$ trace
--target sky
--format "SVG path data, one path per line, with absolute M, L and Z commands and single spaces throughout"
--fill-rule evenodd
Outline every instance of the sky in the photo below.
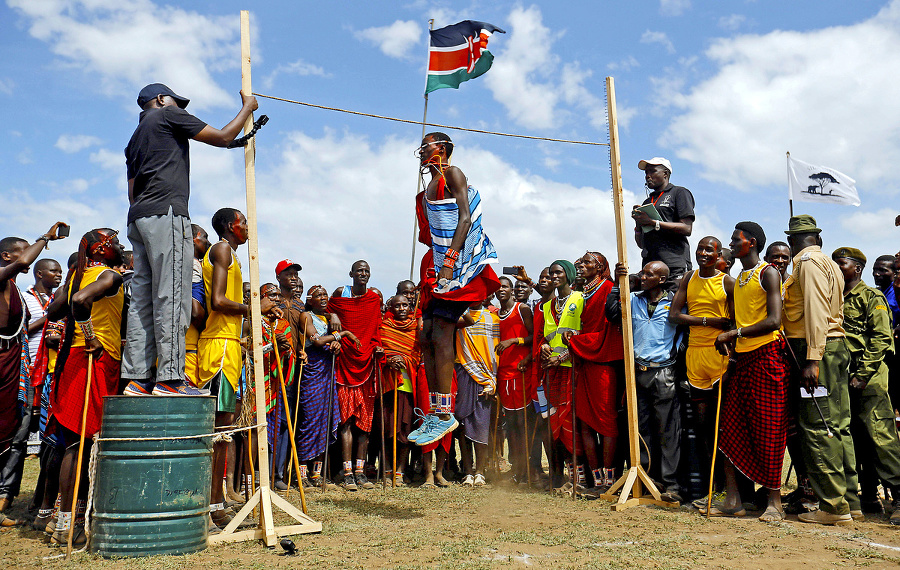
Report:
M 858 181 L 860 207 L 794 202 L 795 213 L 811 213 L 820 223 L 826 253 L 840 246 L 859 247 L 870 259 L 899 250 L 894 166 L 900 162 L 900 107 L 895 102 L 900 73 L 900 1 L 640 0 L 617 2 L 590 0 L 511 2 L 374 1 L 366 2 L 255 2 L 251 15 L 252 89 L 257 93 L 326 106 L 418 121 L 422 120 L 429 18 L 437 28 L 468 19 L 487 21 L 507 31 L 489 39 L 495 64 L 483 77 L 429 95 L 428 122 L 550 138 L 608 143 L 605 77 L 614 77 L 626 209 L 646 196 L 639 160 L 663 155 L 673 163 L 672 183 L 690 188 L 697 203 L 692 245 L 708 234 L 728 240 L 735 223 L 750 219 L 763 225 L 769 242 L 783 239 L 788 220 L 786 152 L 800 160 L 837 169 Z M 6 0 L 0 7 L 0 104 L 5 109 L 0 144 L 0 194 L 4 199 L 3 233 L 33 240 L 59 219 L 71 224 L 73 237 L 98 226 L 125 230 L 127 206 L 124 148 L 138 121 L 137 93 L 147 83 L 162 82 L 192 101 L 187 110 L 218 129 L 239 111 L 241 85 L 239 11 L 249 4 L 228 0 L 167 2 L 148 0 Z M 322 284 L 329 290 L 348 282 L 351 263 L 365 258 L 372 268 L 371 284 L 388 294 L 410 274 L 420 126 L 301 106 L 259 97 L 260 109 L 271 121 L 258 133 L 256 166 L 261 282 L 274 280 L 274 264 L 287 257 L 300 264 L 305 285 Z M 456 143 L 453 160 L 483 196 L 483 226 L 499 252 L 499 266 L 524 265 L 532 276 L 559 257 L 573 260 L 589 249 L 616 258 L 608 147 L 509 138 L 446 129 Z M 191 218 L 211 233 L 210 217 L 221 206 L 246 210 L 243 151 L 214 148 L 191 143 Z M 48 254 L 62 262 L 77 248 L 77 239 L 53 243 Z M 628 254 L 632 270 L 639 266 L 639 251 L 632 241 Z M 423 246 L 415 251 L 416 276 Z M 238 250 L 246 268 L 247 248 Z

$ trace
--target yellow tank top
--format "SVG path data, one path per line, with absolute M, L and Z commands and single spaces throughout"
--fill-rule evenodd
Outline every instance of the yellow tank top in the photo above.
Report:
M 121 334 L 121 324 L 124 295 L 121 285 L 113 295 L 95 300 L 92 307 L 91 316 L 94 332 L 104 349 L 114 360 L 121 360 L 122 339 Z M 107 271 L 116 271 L 104 265 L 98 265 L 86 268 L 80 286 L 82 290 L 89 285 L 97 281 L 101 274 Z M 72 347 L 85 347 L 84 337 L 80 327 L 75 325 Z M 70 284 L 69 297 L 71 302 L 72 290 L 72 284 Z
M 227 315 L 212 310 L 211 302 L 212 298 L 211 290 L 212 284 L 213 266 L 209 257 L 212 246 L 204 256 L 202 263 L 202 270 L 204 286 L 206 297 L 206 307 L 208 315 L 205 328 L 200 335 L 200 339 L 209 339 L 216 338 L 221 339 L 240 340 L 241 333 L 242 315 Z M 227 299 L 237 303 L 243 303 L 242 276 L 240 262 L 229 245 L 232 261 L 227 272 L 225 294 Z
M 769 264 L 763 264 L 755 268 L 741 272 L 735 284 L 734 297 L 736 327 L 741 328 L 750 326 L 766 318 L 767 314 L 767 294 L 761 283 L 761 273 Z M 779 335 L 778 330 L 758 337 L 739 337 L 736 341 L 736 351 L 741 353 L 755 350 L 777 339 Z M 772 271 L 778 271 L 773 266 Z
M 693 271 L 687 287 L 687 311 L 689 315 L 697 317 L 707 317 L 728 318 L 727 293 L 725 289 L 725 274 L 718 271 L 714 276 L 707 278 L 701 277 L 698 271 Z M 690 326 L 689 346 L 713 346 L 717 337 L 723 330 L 714 327 L 702 326 Z

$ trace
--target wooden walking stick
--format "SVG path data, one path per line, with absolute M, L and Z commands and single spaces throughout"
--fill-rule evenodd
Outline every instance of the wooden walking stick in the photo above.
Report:
M 392 468 L 392 488 L 396 488 L 397 468 L 398 429 L 398 398 L 399 386 L 395 382 L 393 398 L 393 445 Z
M 527 395 L 525 385 L 525 374 L 523 371 L 522 376 L 523 387 L 522 385 L 523 399 L 523 431 L 525 451 L 525 461 L 526 477 L 529 488 L 531 487 L 531 480 L 530 459 L 527 420 Z
M 291 450 L 291 457 L 300 492 L 302 512 L 307 515 L 307 509 L 305 493 L 300 475 L 298 456 L 293 426 L 291 419 L 290 410 L 286 409 L 285 413 Z M 272 334 L 274 354 L 281 388 L 282 397 L 287 408 L 287 395 L 277 339 L 273 326 Z M 290 475 L 288 474 L 287 480 L 290 481 Z M 288 483 L 288 491 L 291 489 Z
M 384 416 L 384 398 L 380 364 L 377 358 L 373 355 L 378 390 L 380 395 L 380 402 L 381 406 L 380 413 L 381 417 L 379 422 L 380 426 L 381 445 L 380 464 L 382 480 L 383 491 L 386 491 L 386 483 L 385 479 L 386 473 L 385 465 L 386 455 Z M 396 408 L 394 414 L 396 419 Z
M 553 492 L 553 484 L 552 477 L 555 466 L 555 448 L 551 420 L 551 409 L 552 407 L 549 401 L 549 397 L 547 397 L 547 416 L 545 419 L 548 435 L 548 446 L 547 450 L 549 469 L 551 477 L 548 487 L 548 491 L 552 496 Z M 549 395 L 547 373 L 545 368 L 542 380 L 542 384 L 544 388 L 545 397 Z
M 715 464 L 716 460 L 718 436 L 723 386 L 727 378 L 733 370 L 734 366 L 734 361 L 729 358 L 729 363 L 725 373 L 719 381 L 719 385 L 715 419 L 713 449 L 711 461 L 709 480 L 709 487 L 707 503 L 706 518 L 709 519 L 709 512 L 711 508 L 712 500 L 714 477 Z
M 72 551 L 75 521 L 77 506 L 77 498 L 80 485 L 87 418 L 93 371 L 93 354 L 88 351 L 88 366 L 85 386 L 83 410 L 82 416 L 78 451 L 77 456 L 74 490 L 72 496 L 72 507 L 70 524 L 68 532 L 66 551 L 66 559 L 70 556 Z
M 576 441 L 576 426 L 577 420 L 575 408 L 575 383 L 576 379 L 575 358 L 573 353 L 572 358 L 573 362 L 570 368 L 570 401 L 572 424 L 572 460 L 571 467 L 573 480 L 572 495 L 572 499 L 576 501 L 576 489 L 578 484 L 577 477 L 577 464 Z
M 293 426 L 297 426 L 299 408 L 300 392 L 299 382 L 302 377 L 303 370 L 305 362 L 301 359 L 299 371 L 297 375 L 297 379 L 298 383 L 296 392 L 294 413 L 293 418 Z M 306 330 L 304 326 L 301 343 L 302 350 L 305 350 Z M 302 486 L 302 482 L 298 481 L 298 485 Z
M 325 448 L 323 460 L 323 471 L 321 477 L 321 490 L 324 494 L 326 490 L 326 482 L 329 468 L 328 453 L 330 445 L 330 439 L 332 427 L 335 383 L 335 353 L 332 351 L 331 381 L 328 387 L 328 394 L 326 399 L 327 403 L 327 414 L 325 440 Z
M 274 390 L 271 385 L 272 381 L 270 380 L 269 385 L 269 389 L 275 397 L 275 421 L 274 438 L 272 444 L 272 452 L 270 460 L 270 489 L 275 489 L 276 460 L 280 427 L 280 413 L 277 395 L 274 392 Z M 264 354 L 263 359 L 265 363 L 266 356 Z M 275 341 L 273 340 L 273 346 Z

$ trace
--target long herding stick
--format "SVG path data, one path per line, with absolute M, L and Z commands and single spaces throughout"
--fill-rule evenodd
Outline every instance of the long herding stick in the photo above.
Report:
M 326 484 L 329 467 L 328 457 L 328 453 L 330 445 L 330 438 L 332 429 L 333 411 L 335 384 L 335 354 L 332 350 L 331 382 L 329 383 L 327 399 L 327 414 L 325 440 L 325 448 L 323 460 L 323 471 L 321 475 L 321 490 L 323 494 L 326 490 Z
M 714 475 L 716 458 L 720 415 L 722 400 L 722 395 L 723 385 L 725 381 L 725 374 L 719 381 L 718 396 L 716 410 L 714 433 L 714 445 L 711 460 L 706 517 L 708 520 L 711 507 L 714 481 Z
M 299 383 L 302 376 L 305 361 L 301 360 L 299 371 L 297 375 L 297 379 L 298 383 L 296 393 L 294 414 L 293 417 L 293 424 L 296 428 L 298 419 L 299 405 L 300 394 Z M 297 351 L 301 350 L 305 351 L 306 329 L 304 325 L 302 336 L 301 346 Z M 302 486 L 302 482 L 298 481 L 298 485 Z
M 307 509 L 305 494 L 300 474 L 298 455 L 296 447 L 295 436 L 290 411 L 286 408 L 285 413 L 291 450 L 291 457 L 294 467 L 295 475 L 297 479 L 300 493 L 302 510 L 306 515 Z M 278 342 L 273 325 L 272 333 L 272 337 L 274 353 L 281 389 L 282 397 L 287 408 L 287 395 L 279 350 L 277 344 Z M 288 482 L 290 482 L 290 475 L 288 474 Z M 288 493 L 290 489 L 290 485 L 288 483 Z M 280 418 L 278 421 L 280 429 Z
M 577 478 L 576 428 L 577 422 L 575 407 L 575 390 L 576 374 L 575 357 L 573 353 L 572 358 L 573 362 L 570 368 L 570 401 L 572 425 L 572 461 L 571 466 L 573 482 L 572 491 L 572 499 L 576 500 L 576 491 L 578 483 Z
M 396 488 L 397 466 L 398 431 L 398 396 L 399 388 L 395 382 L 393 398 L 393 445 L 392 468 L 392 488 Z
M 276 462 L 278 443 L 280 428 L 280 414 L 278 400 L 276 395 L 275 400 L 275 423 L 274 438 L 272 444 L 272 454 L 270 460 L 270 488 L 274 490 L 275 484 L 275 476 L 277 467 Z M 273 326 L 272 331 L 274 338 L 274 328 Z M 270 390 L 272 390 L 271 381 L 270 382 Z M 275 342 L 273 337 L 273 346 Z M 264 354 L 263 358 L 266 358 Z
M 530 458 L 528 436 L 527 415 L 527 395 L 525 385 L 525 374 L 523 371 L 522 375 L 523 410 L 523 431 L 525 451 L 525 461 L 526 477 L 529 488 L 531 487 Z
M 547 401 L 547 416 L 545 419 L 548 435 L 548 448 L 546 449 L 548 457 L 549 469 L 551 477 L 548 487 L 548 491 L 552 496 L 553 492 L 553 472 L 555 468 L 555 445 L 551 421 L 551 405 L 548 396 L 549 395 L 548 386 L 547 370 L 545 368 L 542 379 L 542 383 Z
M 386 480 L 385 482 L 386 470 L 385 466 L 386 458 L 385 432 L 384 419 L 384 398 L 380 364 L 377 358 L 373 355 L 378 390 L 380 395 L 380 401 L 381 407 L 380 412 L 381 416 L 379 421 L 380 427 L 381 447 L 380 466 L 381 470 L 383 491 L 386 491 Z M 396 418 L 396 408 L 394 414 Z
M 68 532 L 66 552 L 66 559 L 70 556 L 72 551 L 75 521 L 75 517 L 77 509 L 77 498 L 80 485 L 85 436 L 87 417 L 92 380 L 93 370 L 93 354 L 88 351 L 88 366 L 84 396 L 84 400 L 79 443 L 77 458 L 75 478 L 75 483 L 72 498 L 72 507 L 70 524 Z

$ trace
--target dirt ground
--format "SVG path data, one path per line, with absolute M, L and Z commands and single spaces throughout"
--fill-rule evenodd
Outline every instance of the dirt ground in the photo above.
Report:
M 307 493 L 309 515 L 323 525 L 323 533 L 291 537 L 299 550 L 296 557 L 283 557 L 281 547 L 269 549 L 254 541 L 219 545 L 198 554 L 178 557 L 165 556 L 137 559 L 106 560 L 87 554 L 77 554 L 69 561 L 43 559 L 61 552 L 45 543 L 43 534 L 24 526 L 0 532 L 0 544 L 9 568 L 41 566 L 142 569 L 241 568 L 416 568 L 420 567 L 465 568 L 525 567 L 546 568 L 625 568 L 639 566 L 651 568 L 809 568 L 853 567 L 892 568 L 900 567 L 900 529 L 888 525 L 886 516 L 871 516 L 865 521 L 841 528 L 802 524 L 792 517 L 785 523 L 767 526 L 752 516 L 738 520 L 704 519 L 691 507 L 671 509 L 643 506 L 613 513 L 605 501 L 578 501 L 499 485 L 476 489 L 454 485 L 445 489 L 405 488 L 354 492 L 335 491 Z M 26 509 L 37 472 L 37 460 L 27 460 L 24 491 L 8 514 L 32 520 Z M 294 490 L 287 499 L 299 505 L 299 494 Z M 276 514 L 276 523 L 289 524 L 286 515 Z

